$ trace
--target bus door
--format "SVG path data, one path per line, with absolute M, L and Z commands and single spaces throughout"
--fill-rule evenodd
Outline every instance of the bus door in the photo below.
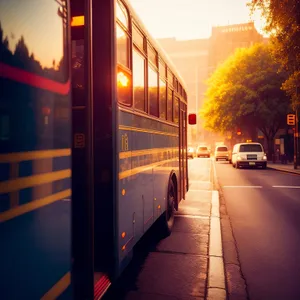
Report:
M 99 298 L 106 290 L 115 274 L 114 219 L 115 171 L 114 162 L 114 130 L 112 126 L 116 123 L 113 119 L 114 79 L 115 74 L 114 49 L 114 1 L 109 0 L 93 1 L 71 0 L 72 78 L 73 130 L 72 162 L 73 166 L 72 182 L 73 208 L 73 248 L 73 269 L 74 293 L 75 299 L 86 299 Z
M 187 154 L 187 115 L 186 111 L 183 111 L 183 173 L 184 181 L 183 185 L 184 185 L 183 195 L 183 199 L 185 199 L 185 195 L 188 190 L 188 168 L 187 163 L 188 165 Z
M 181 109 L 180 112 L 180 121 L 179 119 L 180 124 L 179 129 L 180 127 L 180 139 L 179 137 L 180 143 L 180 147 L 179 151 L 180 155 L 180 167 L 179 165 L 180 171 L 179 169 L 180 175 L 180 199 L 185 199 L 186 187 L 186 174 L 187 170 L 186 165 L 187 162 L 186 157 L 186 149 L 185 151 L 186 145 L 186 113 L 185 111 Z

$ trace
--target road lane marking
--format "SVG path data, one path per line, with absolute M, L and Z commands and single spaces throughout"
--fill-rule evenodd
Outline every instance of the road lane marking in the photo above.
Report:
M 276 188 L 300 188 L 299 186 L 283 186 L 277 185 L 279 186 L 275 185 L 271 187 Z
M 223 188 L 262 188 L 262 186 L 223 186 Z

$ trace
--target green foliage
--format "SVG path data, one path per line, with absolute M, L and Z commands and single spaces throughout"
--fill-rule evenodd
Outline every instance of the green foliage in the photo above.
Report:
M 251 0 L 249 4 L 253 12 L 258 9 L 262 11 L 262 15 L 266 20 L 266 31 L 272 33 L 271 38 L 274 45 L 274 56 L 280 64 L 282 68 L 289 72 L 288 82 L 283 85 L 283 89 L 287 92 L 288 95 L 292 97 L 294 107 L 297 101 L 296 96 L 296 87 L 300 85 L 299 75 L 300 69 L 300 0 Z M 291 84 L 295 86 L 292 88 Z
M 272 53 L 272 46 L 268 45 L 257 44 L 249 48 L 239 49 L 221 65 L 217 69 L 208 80 L 208 87 L 204 104 L 201 114 L 204 119 L 206 128 L 216 132 L 220 132 L 235 131 L 238 127 L 247 132 L 254 138 L 253 133 L 259 128 L 264 134 L 267 139 L 273 139 L 280 126 L 284 125 L 286 114 L 289 109 L 290 103 L 289 99 L 281 88 L 288 75 L 283 71 L 278 71 L 279 66 L 274 60 Z

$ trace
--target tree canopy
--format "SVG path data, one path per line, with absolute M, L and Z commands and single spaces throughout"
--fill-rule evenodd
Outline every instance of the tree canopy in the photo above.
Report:
M 289 110 L 290 105 L 290 101 L 286 94 L 281 88 L 287 77 L 286 71 L 278 71 L 279 66 L 272 56 L 272 45 L 257 44 L 251 47 L 239 49 L 222 64 L 217 69 L 208 80 L 208 87 L 204 104 L 201 113 L 204 119 L 206 128 L 216 132 L 236 131 L 237 128 L 247 132 L 254 141 L 257 137 L 256 132 L 259 128 L 268 140 L 273 139 L 281 126 L 285 124 L 286 118 L 286 114 Z
M 287 82 L 283 85 L 283 89 L 287 91 L 288 95 L 292 97 L 293 105 L 300 104 L 299 99 L 300 97 L 296 98 L 296 87 L 300 87 L 300 0 L 250 0 L 249 4 L 253 11 L 259 9 L 266 20 L 266 31 L 271 33 L 271 39 L 275 45 L 274 50 L 275 57 L 282 67 L 289 72 L 289 77 Z

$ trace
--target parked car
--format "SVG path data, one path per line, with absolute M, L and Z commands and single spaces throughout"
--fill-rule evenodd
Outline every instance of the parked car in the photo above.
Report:
M 210 151 L 208 147 L 206 146 L 199 146 L 197 149 L 197 157 L 208 157 L 209 159 L 210 155 Z
M 229 161 L 229 151 L 227 146 L 223 145 L 220 145 L 216 147 L 215 152 L 215 159 L 216 161 L 220 160 L 224 160 Z
M 242 167 L 261 167 L 266 170 L 267 164 L 267 157 L 264 150 L 263 146 L 259 143 L 255 143 L 251 142 L 252 143 L 241 143 L 237 144 L 233 147 L 232 154 L 232 163 L 233 167 L 237 168 Z
M 195 148 L 191 147 L 188 147 L 188 155 L 187 153 L 188 158 L 192 158 L 192 160 L 195 156 Z

